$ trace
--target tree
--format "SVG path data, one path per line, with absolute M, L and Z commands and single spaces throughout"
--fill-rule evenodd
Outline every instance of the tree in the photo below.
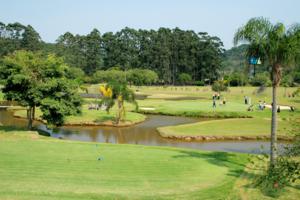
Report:
M 239 28 L 235 34 L 234 39 L 234 45 L 238 44 L 240 41 L 249 43 L 248 50 L 248 56 L 251 55 L 252 57 L 261 58 L 262 61 L 271 67 L 272 95 L 272 111 L 271 134 L 270 168 L 274 167 L 276 162 L 277 152 L 277 138 L 276 134 L 277 124 L 276 118 L 277 114 L 277 87 L 279 86 L 281 78 L 281 68 L 286 66 L 293 65 L 297 56 L 299 55 L 300 47 L 299 49 L 300 41 L 300 25 L 294 25 L 288 29 L 281 23 L 272 24 L 268 19 L 261 17 L 258 18 L 253 18 L 248 21 L 247 24 Z
M 32 130 L 32 125 L 35 115 L 35 109 L 38 105 L 43 113 L 42 118 L 47 121 L 48 124 L 53 125 L 62 125 L 65 116 L 81 112 L 80 111 L 81 99 L 77 93 L 77 86 L 76 82 L 66 78 L 69 68 L 64 64 L 63 59 L 52 55 L 46 56 L 40 52 L 20 51 L 16 51 L 15 53 L 4 57 L 0 72 L 2 77 L 4 77 L 4 86 L 2 90 L 6 99 L 18 101 L 23 106 L 27 107 L 28 128 Z
M 154 83 L 157 82 L 158 78 L 157 74 L 154 71 L 146 69 L 135 69 L 137 68 L 129 70 L 126 73 L 127 81 L 131 84 L 138 85 L 136 86 L 145 85 L 149 85 Z
M 78 67 L 82 69 L 87 75 L 92 75 L 96 70 L 101 69 L 102 65 L 102 52 L 101 43 L 102 41 L 100 33 L 97 29 L 93 29 L 88 35 L 73 35 L 72 33 L 68 32 L 60 36 L 57 40 L 57 51 L 58 55 L 63 56 L 68 64 L 72 67 Z
M 115 124 L 119 124 L 121 120 L 123 120 L 126 114 L 125 106 L 124 105 L 124 101 L 126 101 L 130 103 L 133 103 L 136 107 L 136 109 L 138 109 L 138 105 L 136 101 L 135 100 L 134 92 L 128 88 L 126 84 L 123 82 L 110 81 L 105 87 L 101 86 L 100 91 L 104 97 L 102 103 L 106 106 L 106 110 L 108 113 L 110 109 L 114 106 L 115 102 L 117 102 L 118 109 L 116 114 L 116 118 Z
M 84 67 L 84 71 L 85 71 L 87 75 L 92 75 L 96 70 L 101 68 L 102 66 L 102 58 L 101 41 L 101 37 L 100 33 L 97 29 L 93 29 L 93 31 L 85 37 L 85 41 L 87 49 L 86 52 L 86 66 Z
M 21 43 L 23 49 L 31 51 L 35 51 L 40 49 L 41 47 L 41 39 L 39 35 L 34 29 L 32 26 L 29 25 L 25 27 L 25 30 L 21 37 L 23 37 Z
M 40 50 L 42 42 L 40 37 L 38 33 L 35 31 L 33 27 L 29 25 L 27 26 L 23 25 L 19 23 L 7 24 L 6 26 L 5 24 L 0 22 L 0 57 L 7 55 L 17 50 L 29 50 L 33 51 Z
M 185 85 L 191 83 L 192 79 L 190 75 L 186 73 L 181 73 L 178 78 L 180 83 L 181 84 Z

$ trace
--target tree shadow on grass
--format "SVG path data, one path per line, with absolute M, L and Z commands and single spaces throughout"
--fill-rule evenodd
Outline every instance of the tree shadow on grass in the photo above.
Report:
M 247 157 L 243 155 L 243 158 L 239 158 L 239 155 L 236 155 L 232 153 L 224 152 L 204 152 L 186 151 L 182 150 L 180 155 L 172 156 L 175 158 L 180 158 L 191 157 L 196 158 L 203 159 L 214 165 L 216 165 L 221 167 L 225 167 L 229 168 L 228 175 L 238 177 L 244 172 L 244 170 Z
M 0 131 L 9 132 L 15 132 L 22 131 L 26 131 L 27 129 L 23 127 L 9 126 L 1 126 L 0 124 Z
M 30 131 L 29 129 L 28 131 L 28 129 L 24 127 L 8 126 L 1 126 L 0 124 L 0 131 L 3 131 L 9 133 L 14 133 L 19 132 Z M 31 131 L 36 131 L 40 134 L 39 135 L 47 136 L 51 136 L 49 135 L 51 134 L 46 131 L 34 128 Z
M 111 116 L 107 115 L 108 116 L 103 116 L 99 117 L 93 121 L 96 122 L 94 123 L 109 121 L 115 121 L 115 116 Z

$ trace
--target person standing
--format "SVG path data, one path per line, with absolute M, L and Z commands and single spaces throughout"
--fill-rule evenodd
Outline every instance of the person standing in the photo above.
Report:
M 247 106 L 248 102 L 248 97 L 246 96 L 244 96 L 244 102 Z
M 216 100 L 217 99 L 213 98 L 213 108 L 216 108 Z

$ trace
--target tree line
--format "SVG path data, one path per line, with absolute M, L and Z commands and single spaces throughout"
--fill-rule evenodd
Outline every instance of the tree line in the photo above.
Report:
M 109 32 L 101 34 L 97 29 L 93 29 L 90 33 L 83 35 L 74 34 L 67 32 L 58 37 L 55 43 L 47 43 L 42 41 L 38 32 L 30 25 L 25 26 L 19 23 L 4 24 L 0 22 L 0 59 L 16 50 L 42 51 L 45 54 L 55 54 L 60 57 L 63 57 L 65 62 L 70 66 L 69 74 L 70 78 L 82 80 L 89 83 L 94 83 L 108 79 L 104 77 L 119 77 L 134 84 L 145 85 L 156 83 L 157 84 L 176 84 L 185 85 L 189 84 L 198 85 L 210 84 L 219 79 L 223 79 L 227 81 L 228 86 L 241 86 L 245 85 L 262 86 L 270 86 L 269 73 L 270 67 L 266 64 L 258 65 L 255 67 L 256 75 L 253 77 L 253 66 L 249 65 L 249 62 L 247 53 L 248 45 L 244 44 L 225 51 L 221 40 L 217 37 L 211 36 L 204 32 L 197 33 L 193 31 L 187 30 L 163 28 L 156 30 L 138 30 L 127 27 L 115 33 Z M 300 84 L 300 60 L 292 66 L 282 71 L 281 86 L 296 86 Z M 135 74 L 138 78 L 131 79 Z
M 97 29 L 93 29 L 88 35 L 75 35 L 69 32 L 64 33 L 58 38 L 54 44 L 43 42 L 38 34 L 30 25 L 26 26 L 19 23 L 9 24 L 0 23 L 0 44 L 1 48 L 0 53 L 1 57 L 20 49 L 35 51 L 40 50 L 46 53 L 54 53 L 59 56 L 64 57 L 66 63 L 73 68 L 81 69 L 86 75 L 91 77 L 99 70 L 107 70 L 111 68 L 117 68 L 123 71 L 134 69 L 146 69 L 154 71 L 158 76 L 159 83 L 164 84 L 180 84 L 180 74 L 188 74 L 190 82 L 207 80 L 212 81 L 218 79 L 220 74 L 222 58 L 224 51 L 222 41 L 217 37 L 211 36 L 204 32 L 197 33 L 190 30 L 182 30 L 178 28 L 171 29 L 167 28 L 160 28 L 157 30 L 138 30 L 127 27 L 115 33 L 109 32 L 102 34 Z

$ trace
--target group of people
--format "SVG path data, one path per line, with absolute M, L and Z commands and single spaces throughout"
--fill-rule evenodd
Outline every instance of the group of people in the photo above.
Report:
M 218 99 L 220 101 L 219 105 L 226 105 L 226 99 L 224 96 L 222 100 L 221 101 L 221 97 L 219 93 L 215 93 L 212 98 L 213 102 L 213 108 L 216 108 L 217 105 L 216 102 Z
M 263 103 L 260 99 L 259 101 L 258 108 L 260 110 L 264 110 L 266 107 L 266 103 L 264 100 Z

